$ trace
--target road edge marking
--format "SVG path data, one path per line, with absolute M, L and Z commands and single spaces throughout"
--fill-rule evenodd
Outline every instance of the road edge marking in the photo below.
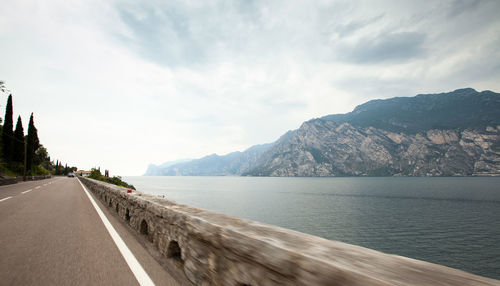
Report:
M 0 199 L 0 202 L 7 200 L 13 197 L 11 196 L 7 197 L 2 199 Z
M 141 286 L 151 285 L 154 286 L 154 283 L 131 251 L 109 221 L 95 201 L 87 189 L 79 179 L 78 180 L 79 182 L 98 214 L 111 237 L 131 270 L 137 280 Z

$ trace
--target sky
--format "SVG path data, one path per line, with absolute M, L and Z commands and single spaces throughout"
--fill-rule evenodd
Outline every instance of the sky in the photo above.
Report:
M 41 142 L 52 157 L 85 170 L 95 167 L 109 169 L 111 175 L 142 175 L 150 163 L 158 164 L 184 158 L 196 158 L 215 153 L 221 155 L 234 151 L 242 151 L 253 145 L 272 142 L 287 131 L 298 128 L 305 121 L 330 114 L 345 113 L 368 100 L 420 94 L 446 92 L 465 87 L 500 92 L 500 0 L 399 1 L 311 1 L 235 1 L 154 1 L 53 0 L 49 1 L 2 0 L 0 12 L 0 77 L 13 95 L 14 117 L 21 115 L 25 129 L 32 111 Z M 0 117 L 4 116 L 7 94 L 0 94 Z

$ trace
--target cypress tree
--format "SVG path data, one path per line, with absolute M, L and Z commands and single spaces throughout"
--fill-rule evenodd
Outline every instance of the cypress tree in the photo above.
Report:
M 39 146 L 39 141 L 37 133 L 37 130 L 34 124 L 33 113 L 32 113 L 30 117 L 29 126 L 28 125 L 27 146 L 27 170 L 29 173 L 32 169 L 34 163 L 35 153 Z
M 17 122 L 14 134 L 13 147 L 13 156 L 12 161 L 20 163 L 24 163 L 24 143 L 25 145 L 24 138 L 24 129 L 23 129 L 21 117 L 19 115 Z
M 7 102 L 3 128 L 2 133 L 3 155 L 3 157 L 7 163 L 11 162 L 13 157 L 12 153 L 13 141 L 13 114 L 12 99 L 12 95 L 9 95 Z

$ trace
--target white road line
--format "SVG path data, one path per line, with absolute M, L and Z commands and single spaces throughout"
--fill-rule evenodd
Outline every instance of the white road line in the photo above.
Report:
M 84 185 L 78 180 L 98 214 L 116 245 L 136 278 L 140 285 L 155 285 L 149 276 L 137 260 L 133 253 L 130 250 L 111 224 L 90 194 Z
M 47 186 L 47 184 L 42 185 L 45 186 Z
M 7 200 L 13 197 L 7 197 L 3 199 L 0 199 L 0 202 Z
M 37 186 L 37 187 L 34 188 L 37 189 L 41 188 L 41 186 Z
M 24 194 L 29 192 L 33 190 L 31 189 L 28 190 L 21 193 Z

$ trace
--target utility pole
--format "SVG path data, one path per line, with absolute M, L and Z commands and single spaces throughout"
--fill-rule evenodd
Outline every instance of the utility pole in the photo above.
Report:
M 26 181 L 27 165 L 27 136 L 26 139 L 24 141 L 25 148 L 23 149 L 25 150 L 24 153 L 24 166 L 23 181 Z

